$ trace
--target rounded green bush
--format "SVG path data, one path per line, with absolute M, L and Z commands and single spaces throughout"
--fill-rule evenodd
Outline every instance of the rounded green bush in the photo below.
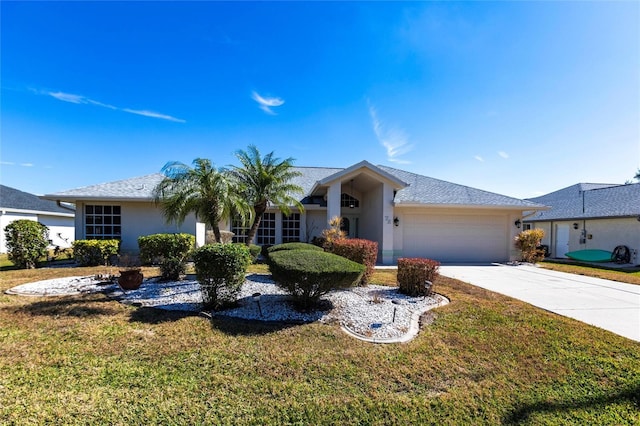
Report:
M 365 270 L 364 266 L 337 255 L 318 250 L 281 250 L 270 253 L 269 269 L 276 284 L 291 294 L 296 304 L 305 309 L 316 305 L 321 297 L 334 289 L 352 287 L 358 284 Z
M 21 268 L 34 269 L 39 259 L 47 254 L 47 248 L 49 243 L 48 238 L 49 229 L 44 225 L 38 222 L 26 219 L 21 219 L 12 222 L 5 227 L 5 235 L 8 258 L 17 266 Z
M 238 245 L 242 245 L 248 248 L 251 258 L 251 262 L 255 264 L 262 250 L 262 247 L 258 245 L 252 244 L 251 243 L 248 247 L 245 243 L 232 243 Z
M 272 246 L 267 249 L 267 253 L 271 253 L 284 250 L 306 250 L 319 251 L 323 251 L 322 247 L 319 247 L 315 245 L 306 243 L 296 242 L 290 243 L 285 243 Z

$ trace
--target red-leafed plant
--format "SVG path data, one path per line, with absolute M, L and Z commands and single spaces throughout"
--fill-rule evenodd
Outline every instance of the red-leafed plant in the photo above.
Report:
M 346 258 L 357 263 L 364 265 L 366 268 L 365 272 L 361 280 L 360 285 L 367 285 L 373 273 L 377 259 L 378 247 L 378 243 L 376 242 L 364 239 L 338 239 L 333 241 L 333 243 L 329 251 L 335 254 Z
M 426 282 L 433 284 L 435 280 L 439 275 L 439 269 L 440 263 L 434 260 L 423 258 L 398 258 L 398 265 L 397 280 L 400 292 L 412 296 L 424 296 L 433 291 L 433 287 Z

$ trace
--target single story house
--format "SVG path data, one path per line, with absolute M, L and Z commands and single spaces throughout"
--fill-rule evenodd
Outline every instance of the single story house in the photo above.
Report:
M 529 201 L 550 206 L 550 210 L 534 212 L 524 219 L 525 227 L 540 228 L 546 232 L 542 243 L 548 246 L 552 257 L 565 258 L 565 253 L 586 249 L 598 249 L 613 251 L 617 246 L 624 245 L 630 249 L 632 262 L 638 263 L 637 253 L 640 248 L 640 183 L 620 185 L 616 184 L 601 184 L 579 183 L 539 197 L 529 199 Z
M 285 216 L 275 208 L 270 208 L 263 217 L 255 242 L 260 245 L 273 244 L 292 241 L 309 241 L 327 228 L 329 219 L 335 216 L 343 217 L 343 228 L 349 236 L 378 241 L 380 262 L 390 264 L 400 257 L 426 257 L 445 262 L 490 262 L 514 260 L 520 256 L 512 243 L 520 228 L 523 211 L 545 209 L 540 204 L 484 191 L 384 166 L 379 166 L 363 161 L 346 168 L 294 167 L 302 174 L 293 181 L 305 190 L 301 200 L 306 210 Z M 77 238 L 121 238 L 123 250 L 137 250 L 137 236 L 163 232 L 186 232 L 194 234 L 198 245 L 204 244 L 205 226 L 194 217 L 189 218 L 180 226 L 165 223 L 160 210 L 152 201 L 152 190 L 162 178 L 161 173 L 49 194 L 44 198 L 76 203 L 79 213 L 76 217 Z M 235 239 L 241 241 L 247 230 L 233 222 L 220 227 L 236 233 Z
M 5 227 L 16 220 L 25 219 L 36 221 L 41 223 L 49 228 L 49 237 L 52 247 L 69 248 L 74 241 L 75 231 L 74 221 L 75 211 L 73 206 L 66 205 L 53 201 L 40 199 L 38 196 L 0 184 L 0 227 L 2 231 L 0 235 L 0 253 L 7 253 L 5 234 Z

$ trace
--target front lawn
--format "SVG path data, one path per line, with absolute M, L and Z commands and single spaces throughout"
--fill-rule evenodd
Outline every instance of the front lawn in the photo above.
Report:
M 405 345 L 374 345 L 347 337 L 336 324 L 275 325 L 216 319 L 211 321 L 199 316 L 137 308 L 114 302 L 100 294 L 69 297 L 34 298 L 0 294 L 0 424 L 427 424 L 638 424 L 640 418 L 640 344 L 611 333 L 442 276 L 436 283 L 436 291 L 450 298 L 451 303 L 432 313 L 417 338 Z M 21 283 L 61 276 L 106 273 L 102 267 L 0 272 L 0 292 Z M 381 271 L 372 278 L 373 283 L 389 282 L 392 272 Z M 159 274 L 155 269 L 145 269 L 145 275 Z
M 539 265 L 545 268 L 557 271 L 606 279 L 621 282 L 640 285 L 640 266 L 629 267 L 623 268 L 605 267 L 583 263 L 573 263 L 557 262 L 549 260 L 540 263 Z

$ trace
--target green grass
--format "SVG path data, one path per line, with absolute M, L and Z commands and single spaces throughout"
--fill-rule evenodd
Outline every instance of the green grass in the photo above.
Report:
M 622 268 L 606 267 L 576 262 L 577 263 L 555 262 L 551 260 L 547 260 L 538 264 L 545 268 L 557 271 L 606 279 L 621 282 L 640 285 L 640 266 L 628 267 Z
M 436 291 L 449 297 L 452 303 L 437 310 L 415 340 L 402 345 L 372 345 L 344 335 L 336 324 L 277 325 L 215 319 L 211 321 L 199 316 L 130 307 L 110 300 L 100 294 L 71 297 L 38 298 L 0 295 L 0 424 L 342 424 L 550 424 L 638 424 L 640 420 L 640 344 L 597 328 L 540 310 L 515 300 L 441 276 L 436 282 Z M 0 291 L 21 283 L 59 276 L 104 273 L 103 267 L 0 272 Z M 373 283 L 388 283 L 395 271 L 376 271 Z M 251 271 L 265 271 L 264 265 L 253 265 Z M 146 268 L 145 275 L 158 274 L 157 269 Z

